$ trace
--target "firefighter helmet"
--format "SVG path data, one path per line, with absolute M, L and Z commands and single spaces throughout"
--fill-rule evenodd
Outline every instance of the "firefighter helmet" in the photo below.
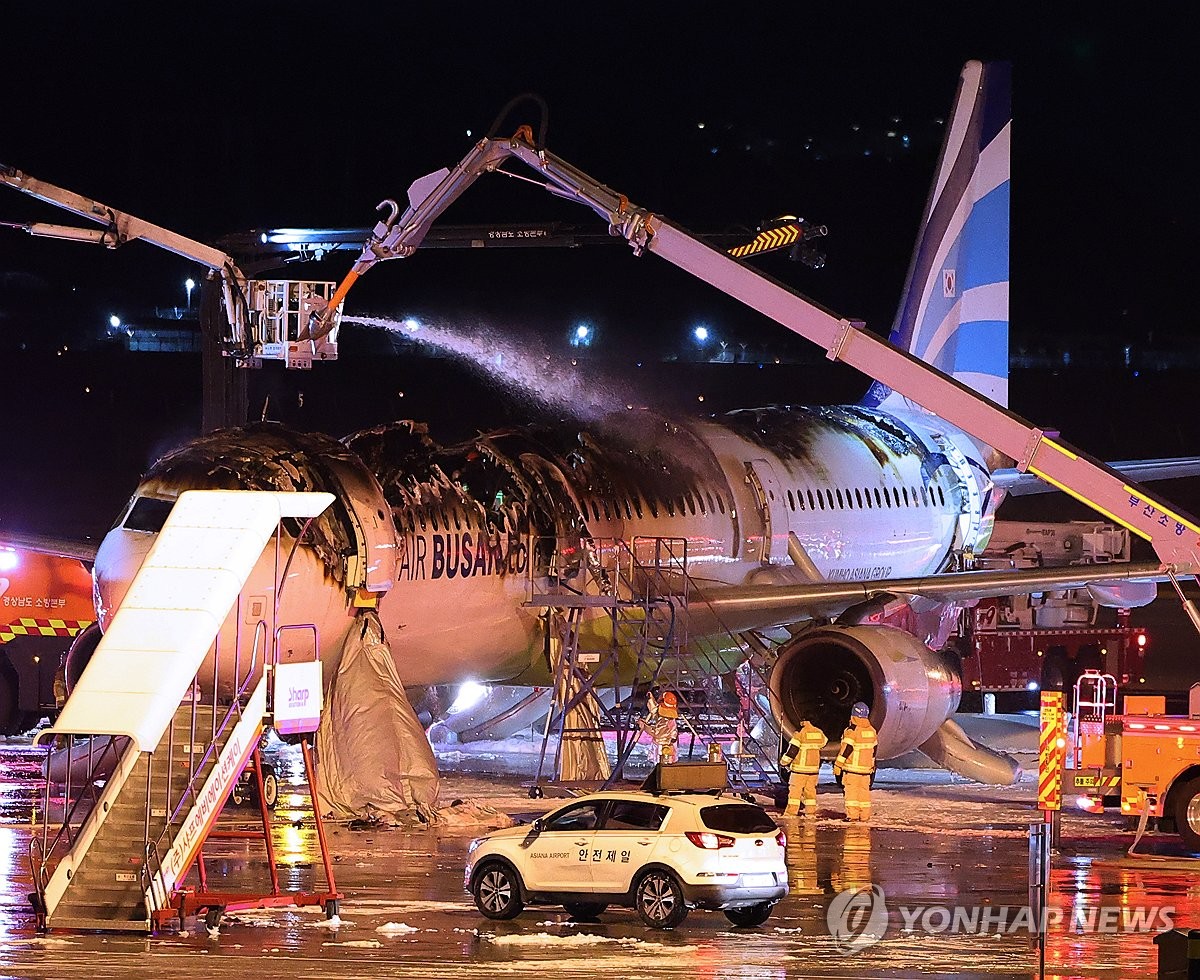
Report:
M 663 693 L 659 699 L 659 713 L 665 718 L 674 718 L 678 717 L 678 700 L 676 694 L 670 691 Z
M 869 718 L 869 708 L 865 703 L 860 701 L 854 704 L 851 711 L 851 716 L 857 718 Z

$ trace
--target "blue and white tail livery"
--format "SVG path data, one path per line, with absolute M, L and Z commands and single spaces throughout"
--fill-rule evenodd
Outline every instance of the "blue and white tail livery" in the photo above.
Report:
M 1000 405 L 1007 406 L 1008 376 L 1011 84 L 1010 64 L 971 62 L 965 65 L 904 291 L 889 340 Z M 876 381 L 863 399 L 863 405 L 891 410 L 915 407 L 900 395 Z

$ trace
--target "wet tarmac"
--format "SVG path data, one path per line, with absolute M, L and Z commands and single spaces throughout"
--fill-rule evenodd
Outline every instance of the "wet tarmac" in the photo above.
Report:
M 554 799 L 531 800 L 519 777 L 450 773 L 443 782 L 443 800 L 471 799 L 479 806 L 436 827 L 331 826 L 337 889 L 344 895 L 336 920 L 319 908 L 275 908 L 227 914 L 214 934 L 195 918 L 152 935 L 53 932 L 40 936 L 26 896 L 32 887 L 28 859 L 34 801 L 41 796 L 37 755 L 25 742 L 0 743 L 0 977 L 38 978 L 247 977 L 261 978 L 460 977 L 486 976 L 767 978 L 814 977 L 1037 977 L 1038 953 L 1019 911 L 1027 903 L 1028 825 L 1037 819 L 1032 782 L 1012 788 L 981 787 L 930 770 L 884 770 L 877 779 L 872 822 L 866 827 L 843 822 L 840 792 L 832 783 L 821 785 L 819 817 L 779 819 L 788 832 L 791 893 L 762 928 L 733 929 L 722 914 L 693 911 L 680 929 L 662 933 L 645 929 L 632 911 L 614 908 L 592 923 L 573 923 L 560 908 L 532 908 L 508 923 L 481 918 L 461 887 L 467 845 L 490 822 L 530 818 L 554 804 Z M 1121 859 L 1133 836 L 1118 817 L 1067 813 L 1054 866 L 1052 903 L 1063 919 L 1046 937 L 1046 976 L 1108 978 L 1157 975 L 1156 933 L 1166 926 L 1200 927 L 1200 882 L 1170 837 L 1143 842 L 1160 857 Z M 311 818 L 286 784 L 272 828 L 284 885 L 304 889 L 324 886 Z M 840 892 L 873 886 L 885 895 L 888 930 L 880 941 L 846 953 L 827 922 L 827 911 Z M 209 845 L 208 871 L 241 885 L 267 879 L 261 842 L 228 841 Z M 228 808 L 227 819 L 249 826 L 254 810 Z

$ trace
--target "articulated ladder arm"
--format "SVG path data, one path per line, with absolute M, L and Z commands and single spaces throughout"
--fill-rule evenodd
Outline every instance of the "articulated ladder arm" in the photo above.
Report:
M 584 204 L 607 221 L 610 234 L 626 238 L 636 255 L 649 250 L 825 349 L 829 358 L 856 368 L 1016 461 L 1019 470 L 1031 472 L 1150 542 L 1166 573 L 1195 576 L 1200 570 L 1200 525 L 1128 481 L 1117 471 L 1047 436 L 1042 430 L 891 343 L 838 316 L 671 223 L 631 203 L 628 199 L 532 142 L 532 132 L 524 127 L 509 139 L 482 139 L 453 171 L 444 169 L 412 184 L 409 207 L 402 218 L 381 222 L 331 303 L 335 307 L 356 278 L 381 259 L 411 256 L 434 220 L 483 173 L 495 170 L 511 156 L 536 171 L 548 193 Z M 1200 617 L 1192 606 L 1187 615 L 1200 632 Z M 316 321 L 311 328 L 317 338 L 326 325 Z
M 104 227 L 93 229 L 33 222 L 22 227 L 34 236 L 97 244 L 114 249 L 130 241 L 142 240 L 205 266 L 210 276 L 220 279 L 230 335 L 228 340 L 240 349 L 250 348 L 246 295 L 247 278 L 226 253 L 163 227 L 74 192 L 28 175 L 15 168 L 0 164 L 0 183 Z

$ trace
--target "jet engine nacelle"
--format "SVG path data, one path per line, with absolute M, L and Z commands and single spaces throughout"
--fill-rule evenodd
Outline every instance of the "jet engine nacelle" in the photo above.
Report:
M 92 623 L 75 637 L 70 646 L 64 660 L 64 676 L 67 694 L 71 693 L 95 651 L 102 637 L 101 629 L 98 623 Z
M 787 735 L 806 718 L 823 730 L 834 745 L 848 723 L 853 703 L 861 701 L 870 706 L 870 718 L 878 733 L 878 758 L 891 759 L 925 743 L 957 708 L 961 694 L 961 680 L 957 666 L 945 655 L 932 651 L 913 635 L 893 627 L 857 625 L 817 627 L 782 645 L 770 678 L 772 702 Z

